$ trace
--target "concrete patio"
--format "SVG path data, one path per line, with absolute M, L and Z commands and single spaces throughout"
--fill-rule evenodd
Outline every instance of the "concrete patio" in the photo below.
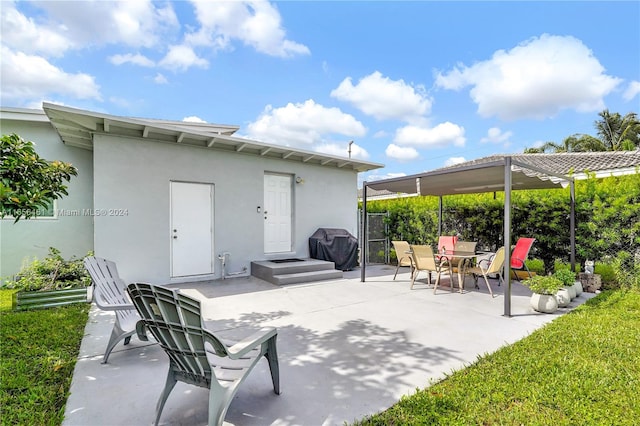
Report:
M 592 294 L 585 293 L 555 314 L 538 314 L 529 307 L 530 290 L 512 282 L 512 318 L 503 317 L 503 290 L 495 279 L 491 286 L 497 297 L 491 299 L 486 288 L 474 289 L 472 280 L 468 279 L 464 294 L 449 291 L 448 276 L 436 295 L 424 282 L 411 291 L 408 267 L 393 281 L 394 266 L 375 265 L 367 267 L 367 282 L 360 282 L 360 270 L 345 272 L 343 279 L 295 285 L 277 286 L 253 277 L 180 285 L 182 292 L 202 300 L 204 316 L 210 329 L 222 331 L 227 335 L 245 336 L 255 329 L 265 326 L 277 327 L 282 395 L 273 394 L 266 359 L 260 362 L 240 388 L 227 413 L 226 423 L 236 425 L 343 425 L 390 407 L 402 397 L 476 361 L 478 356 L 493 352 L 526 336 L 538 328 L 585 302 Z M 93 304 L 67 402 L 64 425 L 148 425 L 154 422 L 156 402 L 165 382 L 168 359 L 157 343 L 140 341 L 134 336 L 128 346 L 119 344 L 109 357 L 109 364 L 100 364 L 113 322 L 113 313 L 100 311 Z M 178 383 L 167 401 L 161 419 L 162 425 L 205 425 L 207 421 L 207 390 Z

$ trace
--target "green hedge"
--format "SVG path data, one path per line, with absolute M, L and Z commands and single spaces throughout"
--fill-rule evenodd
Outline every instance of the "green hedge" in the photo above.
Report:
M 621 252 L 632 254 L 640 253 L 640 172 L 632 175 L 600 179 L 592 178 L 576 182 L 576 262 L 581 266 L 587 258 L 603 264 L 611 263 Z M 568 262 L 570 247 L 570 189 L 512 191 L 512 241 L 524 236 L 537 238 L 530 255 L 543 261 L 545 272 L 552 272 L 556 261 Z M 504 208 L 504 193 L 491 193 L 447 196 L 443 197 L 443 234 L 460 234 L 462 239 L 478 241 L 478 247 L 494 250 L 502 245 Z M 408 241 L 414 244 L 436 244 L 438 235 L 438 197 L 425 196 L 382 200 L 369 200 L 367 208 L 369 212 L 388 212 L 389 238 Z

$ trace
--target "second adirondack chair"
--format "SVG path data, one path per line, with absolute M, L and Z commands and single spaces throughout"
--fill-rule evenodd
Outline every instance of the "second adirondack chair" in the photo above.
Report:
M 119 341 L 124 339 L 124 345 L 129 344 L 131 337 L 135 332 L 135 327 L 136 323 L 140 318 L 134 306 L 131 302 L 127 295 L 124 282 L 119 276 L 116 265 L 114 262 L 98 257 L 89 256 L 84 259 L 84 265 L 92 279 L 94 286 L 94 300 L 97 306 L 103 310 L 115 312 L 115 321 L 107 347 L 104 354 L 102 363 L 107 363 L 111 352 L 115 347 Z

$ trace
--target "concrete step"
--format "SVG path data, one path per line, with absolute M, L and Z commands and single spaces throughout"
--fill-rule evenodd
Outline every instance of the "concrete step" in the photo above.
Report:
M 279 285 L 294 284 L 327 280 L 344 278 L 342 271 L 332 269 L 334 270 L 324 270 L 307 272 L 283 274 L 273 276 L 273 283 Z
M 342 278 L 342 271 L 335 270 L 335 264 L 332 262 L 314 259 L 301 259 L 300 261 L 284 262 L 279 263 L 272 261 L 257 261 L 251 262 L 251 275 L 275 284 L 288 284 L 317 281 Z

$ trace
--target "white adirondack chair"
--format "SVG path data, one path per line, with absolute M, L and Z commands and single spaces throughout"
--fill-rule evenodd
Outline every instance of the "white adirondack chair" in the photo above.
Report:
M 165 386 L 157 403 L 155 425 L 159 422 L 164 405 L 175 384 L 179 381 L 209 389 L 208 425 L 222 425 L 229 406 L 240 385 L 263 355 L 267 360 L 270 368 L 274 392 L 280 395 L 279 378 L 279 368 L 276 345 L 277 332 L 275 328 L 266 328 L 259 331 L 237 343 L 224 341 L 205 328 L 201 315 L 200 302 L 177 291 L 159 286 L 143 283 L 133 283 L 128 285 L 127 290 L 142 319 L 137 325 L 138 338 L 147 341 L 146 330 L 149 329 L 169 357 L 169 368 Z
M 135 326 L 140 317 L 127 295 L 124 281 L 119 277 L 116 265 L 114 262 L 98 257 L 89 256 L 84 259 L 84 265 L 91 277 L 94 284 L 94 300 L 96 304 L 100 309 L 108 311 L 115 311 L 115 321 L 109 341 L 106 350 L 104 354 L 102 363 L 107 363 L 109 356 L 111 352 L 120 340 L 124 339 L 124 346 L 130 342 L 131 337 L 135 332 Z

